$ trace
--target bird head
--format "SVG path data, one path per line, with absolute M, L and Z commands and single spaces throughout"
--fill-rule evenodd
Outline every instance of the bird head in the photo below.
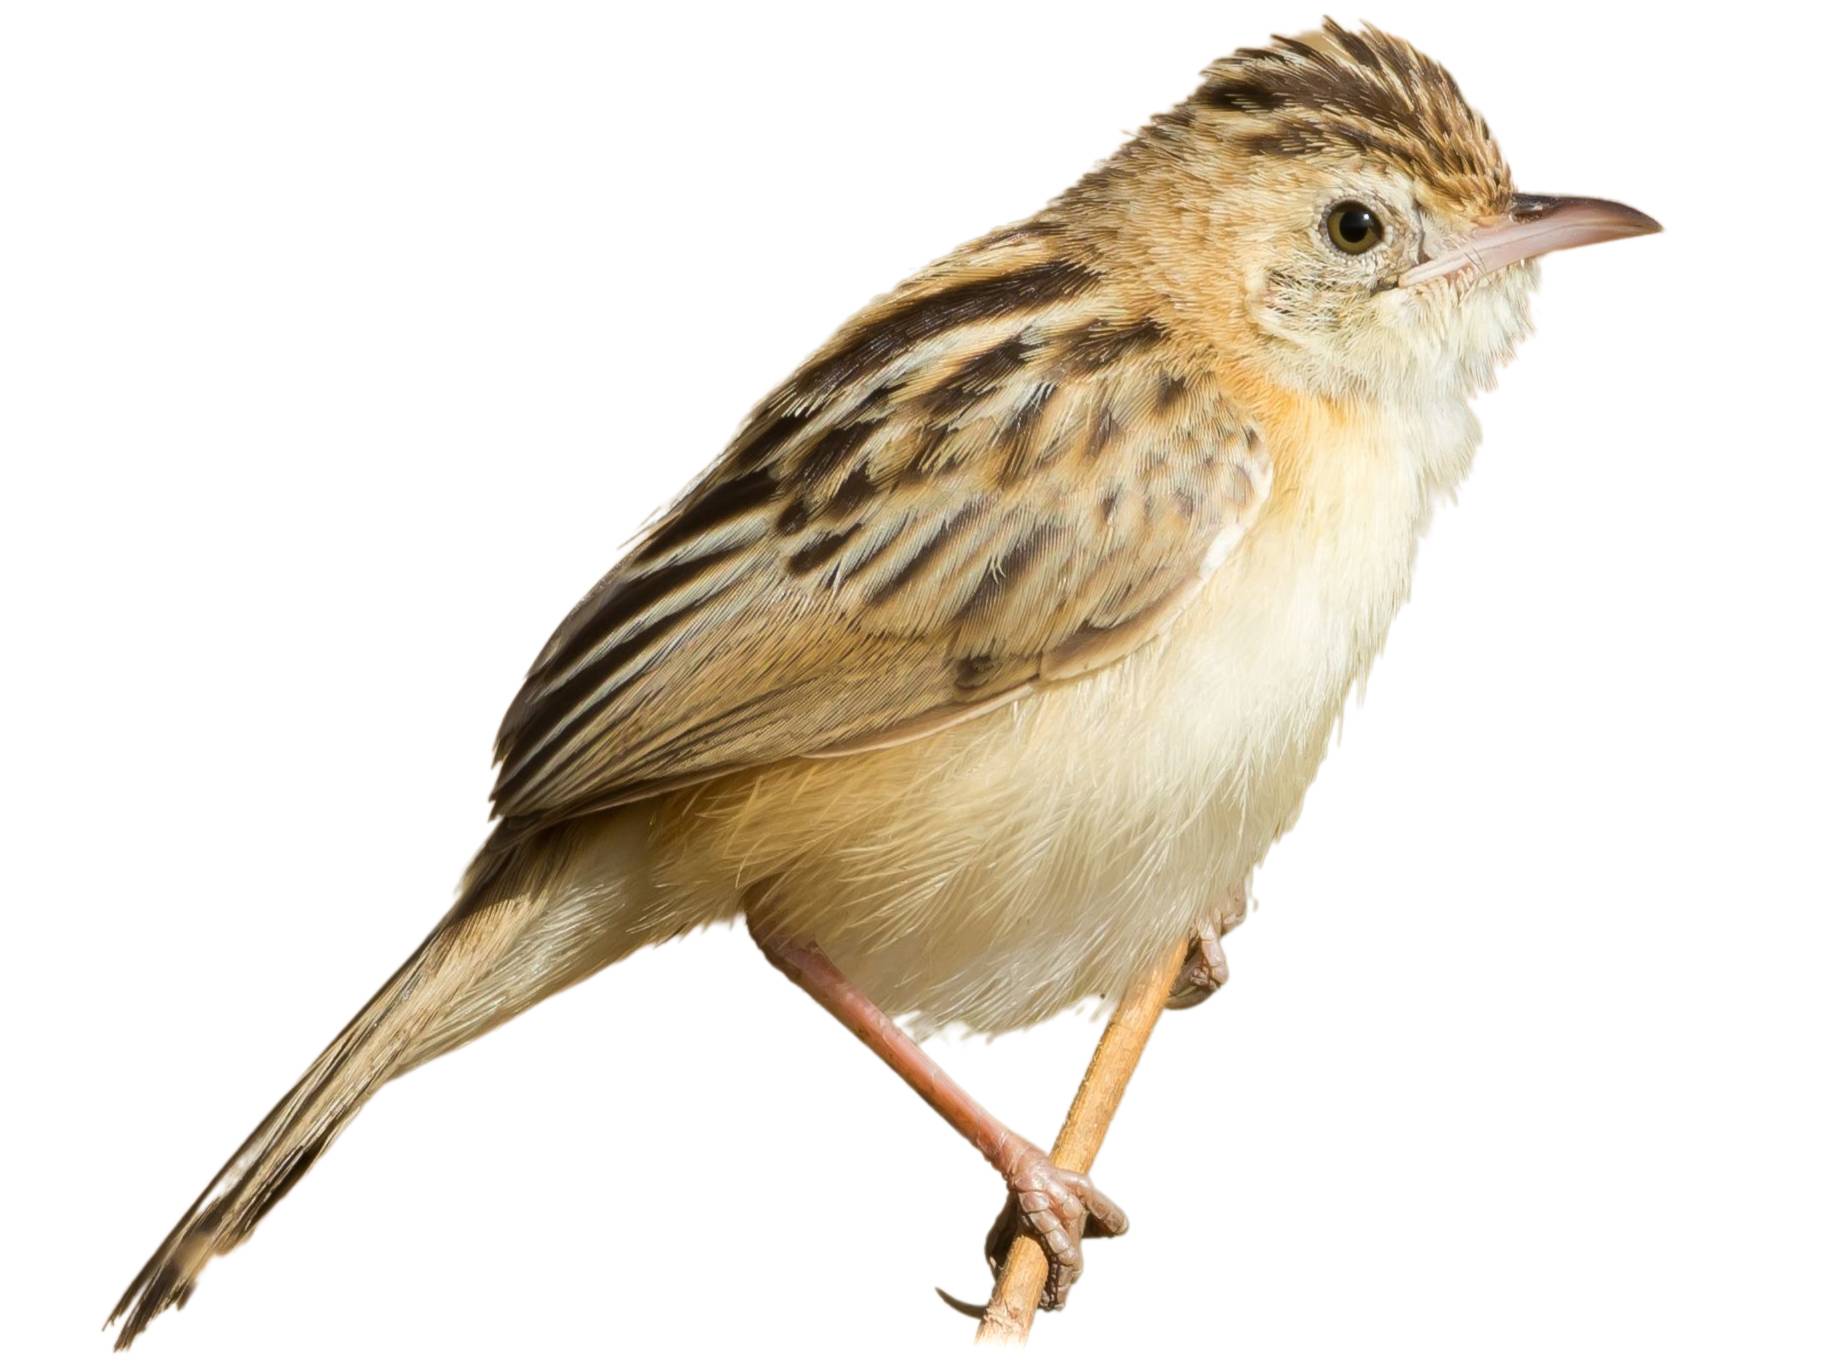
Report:
M 1653 218 L 1611 201 L 1520 193 L 1486 124 L 1445 69 L 1400 39 L 1368 26 L 1355 33 L 1329 20 L 1322 30 L 1236 53 L 1213 64 L 1193 96 L 1151 125 L 1129 150 L 1162 175 L 1181 253 L 1170 253 L 1174 276 L 1164 288 L 1202 310 L 1219 350 L 1239 353 L 1279 384 L 1334 395 L 1421 398 L 1439 389 L 1462 394 L 1484 387 L 1529 328 L 1528 297 L 1537 279 L 1535 260 L 1545 252 L 1661 230 Z M 1138 188 L 1158 230 L 1157 196 Z

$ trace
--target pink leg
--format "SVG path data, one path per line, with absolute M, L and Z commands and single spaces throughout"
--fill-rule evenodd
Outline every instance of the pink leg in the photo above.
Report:
M 1051 1266 L 1044 1307 L 1060 1307 L 1082 1268 L 1080 1241 L 1084 1236 L 1115 1236 L 1125 1231 L 1128 1221 L 1119 1207 L 1101 1193 L 1085 1175 L 1056 1168 L 1045 1152 L 1001 1123 L 946 1074 L 895 1022 L 868 999 L 815 945 L 766 934 L 749 921 L 749 929 L 770 962 L 829 1011 L 899 1075 L 948 1123 L 978 1148 L 1006 1181 L 1011 1198 L 988 1242 L 989 1262 L 1003 1256 L 1014 1235 L 1026 1231 L 1044 1245 Z

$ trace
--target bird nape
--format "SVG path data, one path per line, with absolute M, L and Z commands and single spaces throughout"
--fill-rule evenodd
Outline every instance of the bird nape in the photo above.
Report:
M 563 622 L 538 658 L 500 728 L 494 826 L 451 911 L 245 1141 L 161 1245 L 115 1308 L 124 1347 L 164 1308 L 185 1303 L 206 1261 L 242 1241 L 379 1087 L 648 943 L 743 914 L 767 957 L 865 1040 L 995 1164 L 1012 1193 L 999 1235 L 1034 1234 L 1049 1257 L 1048 1303 L 1060 1306 L 1081 1269 L 1081 1239 L 1125 1228 L 1118 1206 L 999 1122 L 924 1056 L 917 1035 L 953 1022 L 991 1033 L 1030 1024 L 1090 995 L 1114 997 L 1173 945 L 1196 939 L 1177 997 L 1199 1001 L 1226 979 L 1220 939 L 1243 915 L 1248 875 L 1296 815 L 1350 688 L 1382 645 L 1434 503 L 1465 475 L 1478 433 L 1468 402 L 1526 334 L 1539 254 L 1658 229 L 1646 215 L 1607 201 L 1519 193 L 1487 127 L 1443 68 L 1396 37 L 1332 24 L 1216 61 L 1198 88 L 1037 214 L 957 248 L 864 309 L 754 410 L 725 451 Z

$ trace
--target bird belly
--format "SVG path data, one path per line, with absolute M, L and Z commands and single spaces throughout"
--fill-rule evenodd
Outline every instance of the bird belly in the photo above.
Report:
M 1164 637 L 1113 665 L 952 729 L 887 749 L 828 759 L 794 761 L 734 775 L 669 800 L 655 823 L 664 924 L 691 924 L 758 903 L 776 929 L 817 942 L 879 1005 L 927 1031 L 952 1023 L 991 1033 L 1030 1024 L 1089 996 L 1116 996 L 1135 975 L 1182 940 L 1214 900 L 1241 880 L 1294 820 L 1351 685 L 1371 660 L 1404 593 L 1428 497 L 1399 462 L 1350 491 L 1347 514 L 1312 528 L 1303 508 L 1265 519 Z

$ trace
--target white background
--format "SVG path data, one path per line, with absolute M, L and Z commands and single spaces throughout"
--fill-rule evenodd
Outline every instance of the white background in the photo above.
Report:
M 713 7 L 9 4 L 0 33 L 0 583 L 4 583 L 4 1356 L 16 1362 L 103 1361 L 105 1309 L 220 1160 L 435 918 L 484 825 L 491 729 L 544 636 L 640 522 L 716 452 L 747 407 L 860 303 L 957 241 L 1037 208 L 1230 49 L 1320 18 L 1286 4 L 918 4 Z M 1661 217 L 1666 234 L 1550 260 L 1534 340 L 1480 410 L 1488 435 L 1474 476 L 1424 546 L 1415 595 L 1296 828 L 1257 878 L 1261 910 L 1229 943 L 1234 980 L 1210 1006 L 1164 1020 L 1096 1172 L 1135 1220 L 1122 1244 L 1094 1244 L 1071 1309 L 1037 1325 L 1044 1358 L 1249 1362 L 1815 1361 L 1818 1236 L 1815 600 L 1817 577 L 1812 33 L 1741 5 L 1698 23 L 1572 7 L 1381 4 L 1371 17 L 1445 60 L 1490 119 L 1525 188 L 1621 197 Z M 981 1295 L 980 1238 L 1000 1199 L 992 1173 L 848 1037 L 727 930 L 640 956 L 384 1094 L 241 1252 L 211 1267 L 189 1312 L 160 1319 L 135 1351 L 142 1363 L 928 1358 L 968 1339 L 930 1287 Z M 1072 1017 L 994 1043 L 943 1041 L 938 1057 L 1026 1134 L 1051 1136 L 1097 1031 Z

